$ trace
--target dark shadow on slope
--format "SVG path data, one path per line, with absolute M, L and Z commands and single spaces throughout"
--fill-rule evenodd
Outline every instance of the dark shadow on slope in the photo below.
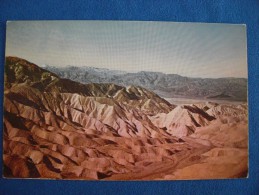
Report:
M 37 109 L 40 110 L 48 111 L 41 105 L 39 105 L 23 96 L 21 94 L 13 93 L 10 93 L 6 94 L 6 97 L 10 99 L 11 101 L 15 101 L 21 104 Z
M 30 158 L 28 158 L 26 162 L 26 164 L 28 168 L 30 173 L 30 177 L 35 178 L 41 177 L 40 176 L 40 175 L 36 167 Z
M 103 179 L 109 177 L 110 177 L 110 175 L 99 172 L 97 172 L 97 175 L 98 179 Z
M 16 115 L 17 114 L 10 113 L 6 111 L 4 113 L 5 118 L 11 123 L 13 127 L 19 129 L 27 131 L 29 130 L 24 124 L 26 120 L 23 118 Z
M 186 105 L 182 108 L 189 110 L 190 112 L 199 114 L 203 117 L 210 121 L 215 119 L 215 117 L 211 116 L 205 112 L 201 109 L 199 109 L 199 108 L 195 106 L 190 106 Z
M 61 171 L 53 166 L 51 162 L 47 156 L 44 156 L 43 158 L 43 162 L 47 167 L 48 169 L 52 171 L 57 173 L 61 173 Z

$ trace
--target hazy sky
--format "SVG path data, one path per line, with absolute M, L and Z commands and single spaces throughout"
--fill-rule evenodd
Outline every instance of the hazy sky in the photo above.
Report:
M 211 24 L 193 23 L 153 22 L 105 21 L 18 21 L 16 22 L 8 22 L 7 26 L 6 51 L 6 56 L 17 56 L 42 66 L 45 64 L 57 66 L 64 66 L 68 65 L 81 66 L 88 66 L 129 71 L 127 72 L 150 71 L 179 74 L 184 76 L 213 78 L 224 77 L 247 77 L 246 30 L 244 25 Z

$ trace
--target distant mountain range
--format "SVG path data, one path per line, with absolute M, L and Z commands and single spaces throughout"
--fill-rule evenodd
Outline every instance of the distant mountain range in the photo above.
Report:
M 169 98 L 177 97 L 192 98 L 224 99 L 228 100 L 232 100 L 247 101 L 247 79 L 245 78 L 194 78 L 186 77 L 175 74 L 166 74 L 159 72 L 151 72 L 143 71 L 135 73 L 129 73 L 124 71 L 104 69 L 105 68 L 83 67 L 68 66 L 66 67 L 57 67 L 46 65 L 44 68 L 56 74 L 60 77 L 69 79 L 86 84 L 87 83 L 112 83 L 123 86 L 130 86 L 128 85 L 140 86 L 153 91 L 162 97 Z

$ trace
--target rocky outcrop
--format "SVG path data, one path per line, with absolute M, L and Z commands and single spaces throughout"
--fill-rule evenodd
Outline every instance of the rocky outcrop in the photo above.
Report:
M 164 113 L 159 113 L 158 115 L 150 117 L 150 118 L 154 125 L 164 129 L 165 130 L 170 134 L 178 137 L 187 136 L 195 132 L 197 128 L 209 125 L 211 121 L 215 119 L 214 117 L 210 115 L 206 112 L 194 105 L 192 106 L 186 105 L 184 106 L 178 106 L 170 112 L 166 114 Z

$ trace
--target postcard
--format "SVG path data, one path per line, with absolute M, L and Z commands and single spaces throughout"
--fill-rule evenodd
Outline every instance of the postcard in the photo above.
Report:
M 248 174 L 248 119 L 246 26 L 241 24 L 186 23 L 138 21 L 7 21 L 4 79 L 3 173 L 5 178 L 33 178 L 87 180 L 181 180 L 246 178 Z

